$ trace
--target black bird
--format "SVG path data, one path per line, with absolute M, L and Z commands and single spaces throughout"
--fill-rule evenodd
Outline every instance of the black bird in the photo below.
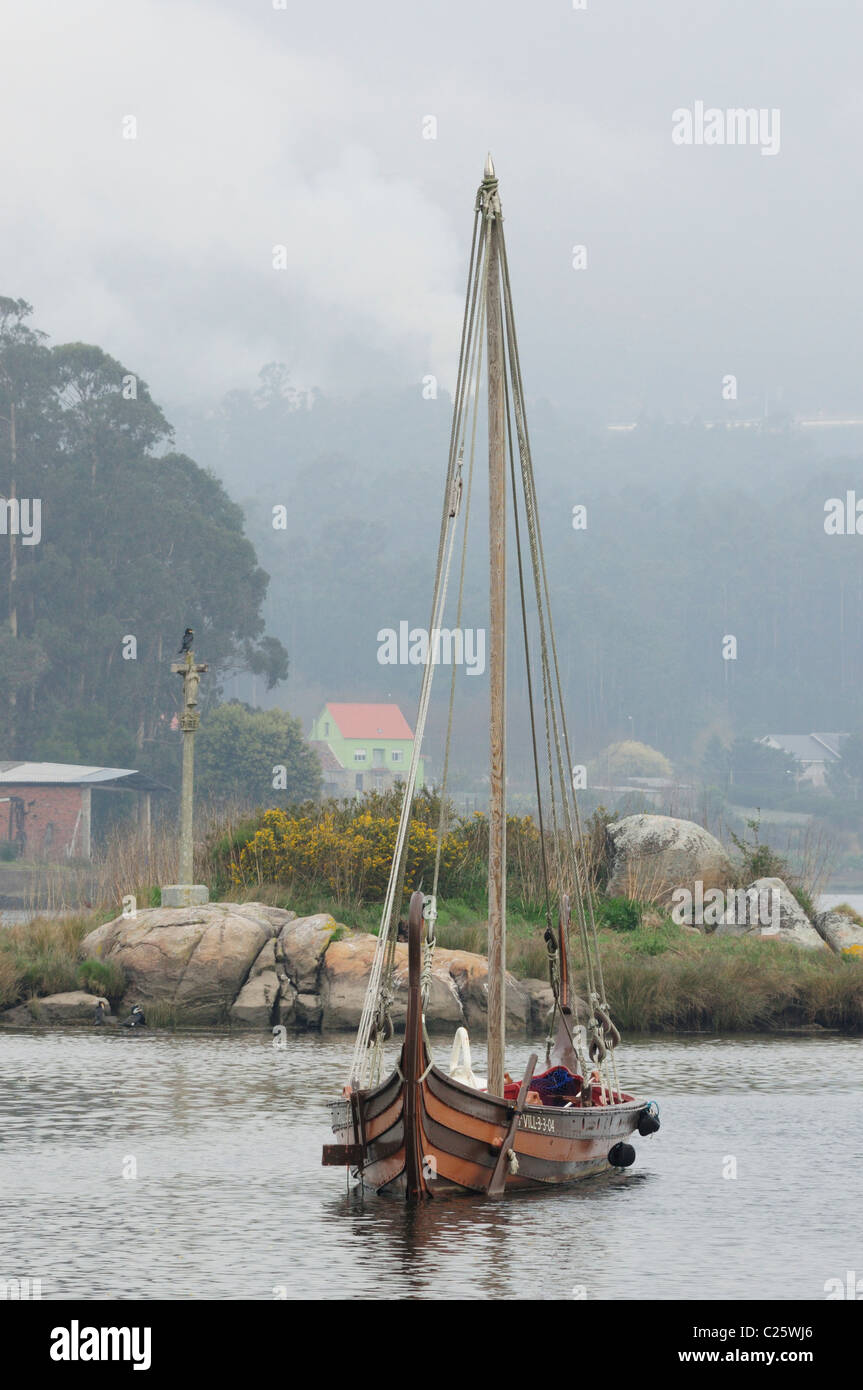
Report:
M 177 654 L 182 655 L 191 649 L 194 637 L 194 633 L 192 629 L 187 627 L 183 635 L 181 647 Z
M 123 1022 L 122 1026 L 132 1028 L 146 1026 L 146 1022 L 144 1014 L 140 1005 L 134 1005 L 128 1018 Z
M 106 1006 L 103 1000 L 100 999 L 97 1003 L 94 1013 L 93 1025 L 103 1025 L 106 1011 Z

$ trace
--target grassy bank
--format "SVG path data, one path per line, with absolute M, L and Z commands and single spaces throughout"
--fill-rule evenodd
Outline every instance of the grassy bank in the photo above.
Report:
M 704 935 L 679 927 L 656 911 L 608 899 L 599 902 L 600 940 L 607 993 L 615 1019 L 625 1031 L 642 1033 L 705 1032 L 732 1033 L 767 1032 L 815 1025 L 848 1033 L 863 1033 L 863 960 L 803 949 L 768 938 L 749 939 Z M 103 912 L 41 920 L 0 931 L 0 1008 L 51 993 L 84 988 L 118 1002 L 126 986 L 120 969 L 111 962 L 78 960 L 80 943 L 85 934 L 115 913 Z M 235 888 L 231 895 L 235 901 L 262 900 L 297 911 L 301 915 L 328 911 L 352 931 L 377 931 L 381 907 L 369 904 L 348 911 L 319 894 L 289 895 L 281 885 L 265 884 L 252 891 Z M 508 927 L 507 964 L 516 977 L 547 978 L 547 961 L 542 922 L 511 907 Z M 441 904 L 437 932 L 439 946 L 485 953 L 486 926 L 476 902 L 455 899 Z M 170 1007 L 164 1013 L 148 1011 L 152 1025 L 171 1026 Z
M 615 1017 L 624 1029 L 641 1032 L 707 1031 L 748 1032 L 816 1025 L 846 1032 L 863 1032 L 863 960 L 798 948 L 769 938 L 718 938 L 677 927 L 643 888 L 640 902 L 606 897 L 608 814 L 600 807 L 585 824 L 582 846 L 596 906 L 607 993 Z M 310 803 L 283 811 L 223 811 L 200 818 L 195 860 L 196 881 L 208 884 L 212 899 L 267 902 L 307 915 L 326 911 L 351 931 L 377 932 L 398 820 L 399 793 L 371 793 L 361 801 Z M 121 971 L 110 962 L 79 961 L 79 943 L 89 930 L 119 913 L 123 898 L 133 894 L 139 907 L 159 904 L 159 883 L 176 881 L 177 838 L 173 828 L 163 825 L 155 832 L 147 855 L 138 836 L 116 833 L 91 869 L 92 911 L 0 930 L 0 1008 L 48 994 L 86 987 L 117 1002 L 126 988 Z M 486 948 L 485 899 L 489 829 L 483 816 L 457 817 L 446 807 L 440 867 L 438 941 L 441 946 L 483 953 Z M 529 816 L 508 818 L 509 873 L 507 963 L 514 976 L 546 979 L 548 966 L 544 940 L 543 841 Z M 814 884 L 794 879 L 783 860 L 759 839 L 758 820 L 748 821 L 749 838 L 732 837 L 740 858 L 735 880 L 742 887 L 761 876 L 784 876 L 803 907 L 811 913 Z M 440 802 L 431 792 L 419 794 L 411 821 L 407 883 L 432 883 Z M 156 1009 L 152 1023 L 171 1025 L 171 1009 L 165 1006 L 164 1017 Z M 556 858 L 554 839 L 547 837 L 544 854 L 552 865 Z
M 0 929 L 0 1010 L 39 996 L 83 989 L 108 998 L 113 1003 L 119 1002 L 127 986 L 121 969 L 115 962 L 90 959 L 82 961 L 79 954 L 81 940 L 93 929 L 117 914 L 107 911 L 73 914 L 49 918 L 37 918 L 29 923 Z
M 642 928 L 632 933 L 602 933 L 603 968 L 607 992 L 616 1020 L 624 1030 L 643 1032 L 703 1031 L 723 1033 L 758 1032 L 816 1025 L 849 1033 L 863 1033 L 863 962 L 827 951 L 807 950 L 769 938 L 718 937 L 691 933 L 667 921 L 658 928 Z

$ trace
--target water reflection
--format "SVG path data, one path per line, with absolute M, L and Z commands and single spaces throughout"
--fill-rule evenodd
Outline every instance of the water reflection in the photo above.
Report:
M 860 1207 L 863 1146 L 863 1040 L 830 1036 L 628 1040 L 620 1058 L 623 1085 L 661 1102 L 663 1130 L 639 1144 L 636 1168 L 559 1191 L 524 1194 L 493 1204 L 477 1199 L 444 1198 L 415 1209 L 346 1187 L 342 1171 L 320 1167 L 320 1145 L 329 1137 L 327 1100 L 339 1091 L 350 1058 L 350 1038 L 299 1038 L 280 1052 L 267 1036 L 123 1034 L 98 1031 L 0 1034 L 0 1186 L 5 1195 L 1 1277 L 42 1277 L 44 1297 L 274 1298 L 283 1288 L 289 1297 L 569 1299 L 580 1285 L 590 1298 L 820 1298 L 825 1280 L 863 1267 L 863 1248 L 848 1213 Z M 531 1048 L 514 1046 L 508 1065 L 515 1074 Z M 445 1040 L 434 1041 L 439 1061 L 449 1054 Z M 132 1157 L 138 1176 L 122 1176 Z M 732 1158 L 737 1177 L 723 1176 Z

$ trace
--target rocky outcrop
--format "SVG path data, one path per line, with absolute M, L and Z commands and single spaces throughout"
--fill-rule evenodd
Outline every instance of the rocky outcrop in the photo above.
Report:
M 230 1021 L 238 1026 L 266 1027 L 271 1023 L 281 994 L 281 978 L 277 971 L 275 938 L 269 938 L 261 949 L 250 970 L 248 978 L 236 998 L 230 1010 Z
M 275 945 L 275 960 L 283 975 L 291 980 L 300 993 L 318 993 L 323 958 L 334 936 L 345 931 L 330 914 L 321 914 L 299 919 L 291 913 L 292 920 L 281 927 Z
M 3 1022 L 17 1026 L 28 1025 L 35 1023 L 48 1025 L 61 1024 L 93 1024 L 97 1005 L 103 1004 L 103 1022 L 117 1022 L 111 1013 L 109 1001 L 105 998 L 82 991 L 71 991 L 38 998 L 4 1012 L 2 1016 Z
M 321 979 L 321 999 L 324 1028 L 329 1029 L 355 1029 L 359 1023 L 378 938 L 368 934 L 357 934 L 333 943 L 326 952 Z M 426 1019 L 428 1028 L 444 1027 L 453 1029 L 466 1021 L 463 1006 L 456 983 L 448 968 L 448 958 L 460 953 L 438 950 L 435 954 L 431 977 Z M 408 976 L 408 953 L 406 944 L 398 944 L 395 951 L 394 996 L 391 1014 L 396 1029 L 403 1028 L 406 1013 Z
M 320 997 L 327 1027 L 335 1030 L 356 1028 L 362 1011 L 366 988 L 375 952 L 376 938 L 369 934 L 360 934 L 332 943 L 323 962 Z M 394 1022 L 404 1022 L 404 1000 L 397 999 L 393 1011 Z M 396 946 L 396 958 L 398 962 L 400 952 L 404 956 L 407 948 Z
M 187 1023 L 208 1024 L 226 1020 L 265 944 L 286 924 L 289 914 L 262 904 L 210 903 L 190 908 L 141 909 L 132 916 L 122 916 L 88 934 L 80 945 L 81 958 L 112 959 L 122 966 L 129 984 L 124 1003 L 160 1002 L 172 1005 L 176 1017 Z
M 820 936 L 835 953 L 863 957 L 863 926 L 847 913 L 837 909 L 833 909 L 817 915 L 814 919 L 814 926 Z
M 462 1024 L 472 1029 L 484 1028 L 487 1015 L 487 958 L 476 953 L 437 948 L 433 958 L 426 1021 L 429 1030 L 453 1031 Z M 321 982 L 321 998 L 324 1029 L 355 1029 L 359 1022 L 377 940 L 371 935 L 357 934 L 333 943 L 325 954 Z M 535 1016 L 546 1013 L 551 1004 L 551 989 L 535 981 L 520 981 L 508 973 L 506 993 L 507 1026 L 510 1031 L 524 1033 L 533 1027 Z M 403 1028 L 406 1013 L 408 978 L 408 950 L 406 944 L 397 944 L 395 953 L 394 996 L 391 1014 L 396 1030 Z
M 122 966 L 129 984 L 124 1003 L 170 1003 L 175 1018 L 182 1023 L 203 1025 L 228 1021 L 240 1027 L 265 1027 L 273 1023 L 308 1028 L 320 1027 L 323 1013 L 320 995 L 321 964 L 332 939 L 345 930 L 328 913 L 298 918 L 295 912 L 257 903 L 212 903 L 188 908 L 142 910 L 129 917 L 120 917 L 88 934 L 80 946 L 82 958 L 114 959 Z
M 228 1021 L 233 1027 L 263 1030 L 280 1025 L 293 1030 L 355 1030 L 359 1023 L 377 944 L 375 935 L 351 932 L 326 913 L 300 918 L 296 914 L 262 904 L 210 903 L 190 908 L 144 909 L 129 917 L 119 917 L 90 933 L 79 946 L 82 959 L 112 959 L 122 966 L 128 985 L 122 1007 L 162 1005 L 175 1024 L 208 1026 Z M 450 1035 L 461 1025 L 482 1032 L 487 1019 L 488 973 L 486 957 L 472 952 L 437 948 L 432 962 L 426 1020 L 430 1033 L 440 1029 Z M 507 1028 L 512 1035 L 544 1031 L 553 999 L 548 983 L 506 976 Z M 97 997 L 80 993 L 56 998 L 87 1002 L 64 1013 L 54 999 L 32 1001 L 4 1014 L 2 1021 L 20 1025 L 33 1024 L 36 1014 L 48 1021 L 66 1021 L 67 1017 L 93 1023 Z M 395 947 L 392 1017 L 397 1032 L 404 1028 L 408 988 L 408 949 L 400 942 Z
M 730 891 L 726 899 L 728 905 L 725 915 L 715 929 L 716 935 L 748 936 L 789 943 L 809 949 L 824 949 L 824 941 L 813 926 L 804 910 L 784 882 L 776 876 L 756 880 L 745 890 L 738 890 L 732 903 Z
M 451 950 L 438 950 L 435 954 L 435 963 L 447 970 L 463 1009 L 464 1021 L 470 1031 L 485 1027 L 488 1009 L 488 969 L 486 957 L 475 953 Z M 530 997 L 515 977 L 506 973 L 506 1023 L 508 1031 L 525 1032 L 530 1022 L 531 1008 Z
M 732 863 L 719 840 L 694 822 L 655 814 L 638 814 L 610 823 L 607 828 L 607 844 L 610 863 L 609 896 L 624 896 L 645 901 L 668 903 L 674 888 L 686 888 L 693 892 L 695 882 L 701 882 L 704 888 L 724 887 L 733 877 Z
M 531 1034 L 536 1035 L 548 1028 L 550 1014 L 554 1004 L 554 995 L 549 982 L 526 977 L 519 982 L 520 988 L 527 998 L 529 1011 L 529 1030 Z M 581 1000 L 581 1017 L 586 1017 L 587 1007 Z

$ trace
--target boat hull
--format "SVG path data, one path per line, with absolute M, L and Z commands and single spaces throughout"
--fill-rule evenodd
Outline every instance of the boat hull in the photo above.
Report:
M 611 1168 L 610 1152 L 636 1130 L 647 1103 L 624 1094 L 605 1095 L 606 1104 L 584 1103 L 581 1091 L 570 1105 L 526 1104 L 537 1055 L 532 1055 L 517 1099 L 494 1096 L 454 1079 L 432 1064 L 426 1041 L 422 1009 L 421 972 L 422 895 L 417 892 L 412 897 L 409 925 L 409 982 L 404 1041 L 396 1070 L 380 1085 L 367 1089 L 346 1088 L 343 1098 L 332 1103 L 332 1125 L 337 1142 L 324 1148 L 323 1163 L 348 1165 L 365 1184 L 377 1191 L 398 1193 L 413 1201 L 452 1191 L 498 1196 L 506 1192 L 571 1183 Z M 552 1058 L 568 1070 L 577 1063 L 569 1041 L 569 1027 L 562 1018 Z M 596 1085 L 588 1092 L 593 1103 L 600 1099 L 602 1090 Z
M 477 1091 L 452 1079 L 434 1065 L 413 1085 L 415 1105 L 411 1108 L 402 1063 L 381 1086 L 332 1104 L 332 1124 L 337 1144 L 360 1155 L 352 1166 L 356 1176 L 377 1192 L 420 1198 L 454 1192 L 486 1194 L 515 1117 L 515 1103 Z M 609 1152 L 636 1130 L 646 1102 L 622 1096 L 620 1102 L 609 1106 L 571 1107 L 525 1106 L 508 1147 L 514 1151 L 515 1161 L 506 1160 L 504 1190 L 508 1192 L 568 1184 L 610 1169 Z

